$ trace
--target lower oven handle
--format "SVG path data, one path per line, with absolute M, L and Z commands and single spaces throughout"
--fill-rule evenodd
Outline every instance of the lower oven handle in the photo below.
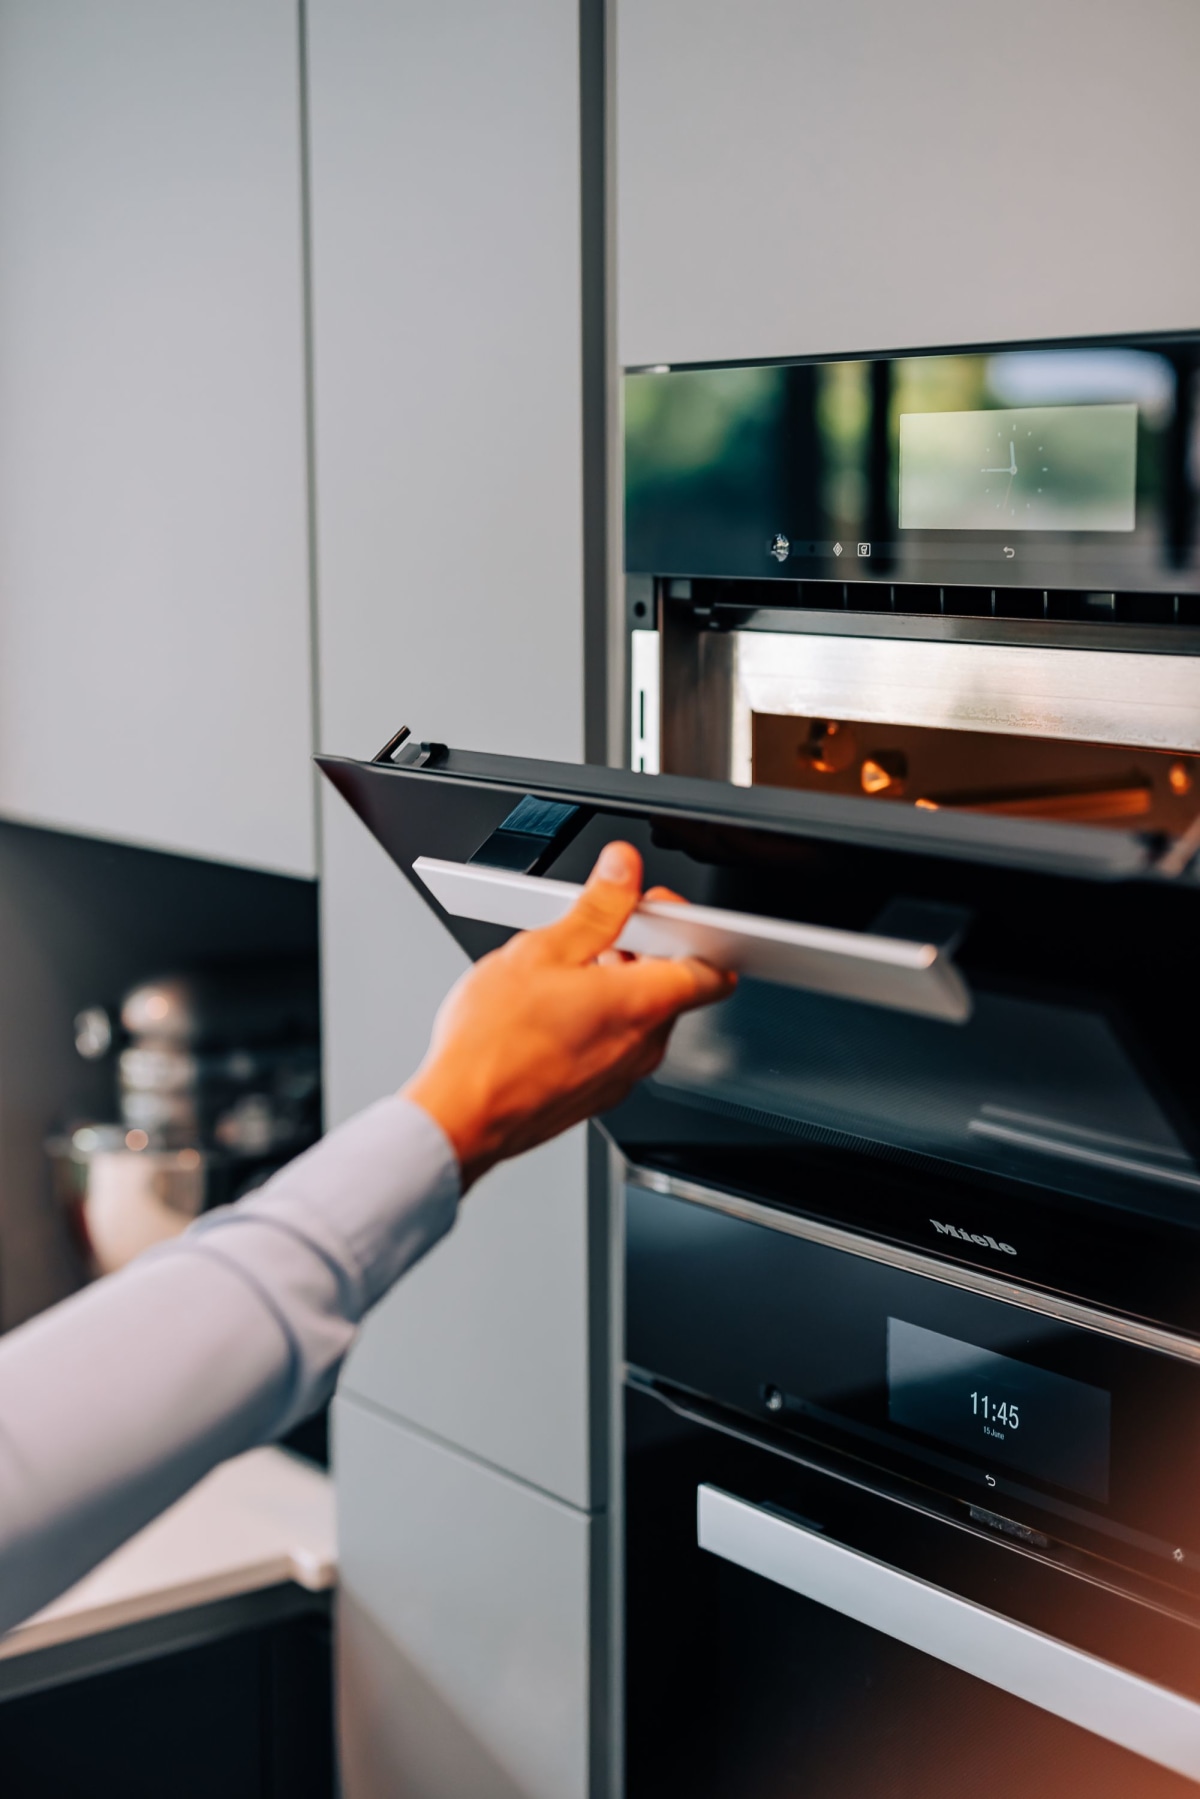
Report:
M 709 1485 L 697 1488 L 699 1547 L 931 1656 L 1194 1781 L 1200 1780 L 1200 1705 L 1125 1670 L 910 1575 Z
M 618 948 L 653 956 L 694 955 L 751 977 L 957 1023 L 965 1022 L 972 1013 L 972 995 L 946 944 L 890 935 L 883 931 L 858 932 L 670 901 L 642 901 L 618 939 Z M 526 930 L 558 921 L 579 896 L 580 885 L 490 866 L 419 857 L 412 870 L 450 916 Z

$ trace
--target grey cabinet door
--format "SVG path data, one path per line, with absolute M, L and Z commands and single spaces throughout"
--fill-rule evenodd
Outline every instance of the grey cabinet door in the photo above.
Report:
M 578 8 L 569 0 L 376 4 L 363 0 L 313 0 L 309 7 L 319 643 L 322 748 L 369 756 L 405 721 L 421 736 L 577 759 L 582 751 L 582 542 Z M 589 1270 L 583 1146 L 578 1136 L 489 1176 L 437 1253 L 371 1318 L 346 1379 L 355 1394 L 575 1504 L 590 1504 L 594 1481 L 589 1448 Z M 328 1117 L 333 1121 L 402 1081 L 422 1055 L 435 1007 L 465 962 L 339 798 L 323 795 L 323 950 Z
M 578 760 L 583 748 L 583 675 L 578 5 L 572 0 L 394 0 L 308 0 L 321 748 L 369 757 L 405 721 L 418 735 Z M 334 1446 L 344 1577 L 340 1606 L 341 1755 L 346 1799 L 460 1793 L 491 1799 L 564 1799 L 598 1789 L 589 1764 L 605 1734 L 591 1729 L 593 1632 L 594 1545 L 606 1526 L 591 1508 L 602 1478 L 591 1401 L 607 1370 L 594 1346 L 606 1304 L 606 1250 L 592 1258 L 580 1133 L 492 1174 L 468 1199 L 454 1231 L 370 1318 L 345 1377 Z M 435 1007 L 466 961 L 336 793 L 322 795 L 322 937 L 327 1114 L 331 1122 L 402 1081 L 423 1053 Z
M 939 0 L 738 0 L 617 0 L 619 61 L 617 84 L 619 352 L 623 364 L 744 359 L 1186 327 L 1194 324 L 1200 260 L 1196 234 L 1180 226 L 1194 209 L 1194 74 L 1200 54 L 1200 10 L 1169 0 L 1134 7 L 1108 0 L 1082 14 L 1076 0 L 1010 0 L 1000 11 Z M 719 432 L 721 419 L 697 419 L 697 430 Z
M 389 1799 L 397 1792 L 432 1799 L 452 1794 L 477 1799 L 577 1799 L 605 1789 L 589 1775 L 589 1718 L 599 1646 L 589 1648 L 589 1598 L 604 1576 L 608 1520 L 582 1513 L 345 1399 L 338 1401 L 334 1447 L 340 1472 L 339 1533 L 341 1544 L 338 1639 L 342 1780 L 346 1799 Z
M 293 0 L 212 0 L 198 8 L 147 0 L 8 0 L 0 11 L 0 809 L 12 817 L 290 873 L 314 869 L 305 455 L 299 48 Z

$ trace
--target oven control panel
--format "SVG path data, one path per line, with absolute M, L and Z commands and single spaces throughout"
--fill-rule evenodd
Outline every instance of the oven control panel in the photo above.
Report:
M 920 1259 L 863 1237 L 857 1252 L 792 1218 L 773 1226 L 768 1208 L 700 1202 L 634 1186 L 627 1199 L 627 1358 L 633 1382 L 668 1392 L 681 1409 L 708 1408 L 785 1443 L 825 1449 L 998 1517 L 1036 1543 L 1056 1540 L 1171 1581 L 1200 1585 L 1200 1344 L 1015 1285 L 923 1266 Z

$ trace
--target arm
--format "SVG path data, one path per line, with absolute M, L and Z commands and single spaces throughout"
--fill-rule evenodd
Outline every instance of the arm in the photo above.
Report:
M 278 1436 L 326 1401 L 365 1310 L 452 1224 L 459 1196 L 459 1166 L 441 1130 L 414 1103 L 390 1097 L 332 1133 L 247 1200 L 204 1217 L 183 1236 L 14 1331 L 0 1343 L 0 1630 L 6 1629 L 68 1587 L 223 1459 Z
M 628 846 L 610 845 L 572 914 L 553 927 L 515 939 L 464 975 L 440 1011 L 429 1055 L 402 1095 L 384 1100 L 332 1133 L 247 1200 L 206 1216 L 181 1237 L 15 1331 L 0 1343 L 0 1631 L 63 1591 L 220 1461 L 284 1432 L 328 1398 L 363 1315 L 453 1223 L 460 1194 L 488 1167 L 615 1103 L 661 1060 L 674 1017 L 729 990 L 732 981 L 699 963 L 632 961 L 610 950 L 640 895 L 640 860 Z

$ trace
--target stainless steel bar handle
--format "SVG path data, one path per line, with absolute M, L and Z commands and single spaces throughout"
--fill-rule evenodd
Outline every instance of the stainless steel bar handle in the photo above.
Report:
M 942 1661 L 1194 1781 L 1200 1781 L 1200 1705 L 1125 1670 L 928 1583 L 706 1484 L 697 1488 L 699 1547 Z
M 972 1010 L 971 995 L 949 952 L 939 944 L 791 922 L 713 908 L 644 900 L 622 934 L 618 946 L 641 954 L 665 956 L 697 955 L 721 967 L 764 980 L 957 1023 L 965 1022 Z M 414 872 L 449 915 L 526 930 L 554 922 L 570 908 L 582 889 L 576 884 L 489 867 L 421 857 L 413 863 Z

